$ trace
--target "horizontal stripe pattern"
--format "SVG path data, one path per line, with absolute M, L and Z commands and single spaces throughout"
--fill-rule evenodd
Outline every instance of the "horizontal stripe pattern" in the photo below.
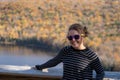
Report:
M 104 73 L 104 71 L 99 59 L 97 56 L 91 49 L 87 48 L 84 50 L 76 50 L 70 46 L 65 46 L 67 47 L 63 48 L 60 54 L 63 54 L 61 58 L 61 59 L 63 63 L 64 72 L 63 75 L 63 80 L 72 80 L 76 79 L 77 80 L 81 80 L 88 79 L 88 80 L 92 79 L 92 75 L 94 68 L 96 72 L 100 74 L 100 73 Z M 101 79 L 97 79 L 99 80 L 102 80 L 102 77 L 105 75 L 101 74 L 103 75 L 99 75 L 102 76 Z

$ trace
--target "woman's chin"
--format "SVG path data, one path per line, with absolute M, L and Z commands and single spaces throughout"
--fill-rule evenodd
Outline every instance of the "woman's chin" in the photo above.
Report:
M 77 46 L 73 45 L 71 46 L 75 49 L 79 49 L 79 47 Z

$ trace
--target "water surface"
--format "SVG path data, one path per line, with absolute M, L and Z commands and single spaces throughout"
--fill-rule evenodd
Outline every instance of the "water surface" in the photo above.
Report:
M 57 53 L 47 53 L 43 51 L 31 49 L 31 48 L 24 47 L 10 46 L 0 46 L 0 65 L 10 65 L 25 66 L 33 66 L 37 64 L 41 64 L 44 63 L 50 59 L 57 55 Z M 59 65 L 54 68 L 62 68 L 61 64 L 59 64 Z

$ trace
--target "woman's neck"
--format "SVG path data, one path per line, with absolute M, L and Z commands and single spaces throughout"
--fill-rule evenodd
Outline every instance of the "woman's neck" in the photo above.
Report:
M 79 48 L 79 50 L 82 50 L 86 49 L 86 48 L 82 43 Z

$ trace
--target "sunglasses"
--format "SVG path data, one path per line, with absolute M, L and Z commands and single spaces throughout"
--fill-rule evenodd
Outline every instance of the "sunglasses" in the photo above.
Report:
M 80 35 L 74 35 L 72 36 L 67 36 L 68 41 L 69 40 L 73 40 L 73 38 L 76 40 L 80 38 Z

